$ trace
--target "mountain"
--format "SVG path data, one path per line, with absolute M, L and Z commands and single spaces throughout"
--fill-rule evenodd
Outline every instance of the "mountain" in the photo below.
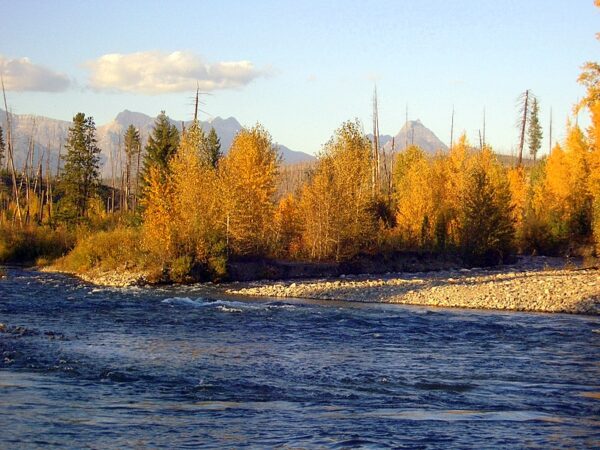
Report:
M 394 136 L 388 135 L 381 135 L 380 133 L 379 138 L 379 143 L 380 147 L 384 147 L 387 143 L 392 141 L 393 137 Z M 372 143 L 373 141 L 373 135 L 374 134 L 370 133 L 365 136 L 371 141 Z
M 393 138 L 394 147 L 394 151 L 401 151 L 408 145 L 414 145 L 418 146 L 428 153 L 434 153 L 439 150 L 446 151 L 449 149 L 433 132 L 423 125 L 419 119 L 412 121 L 408 121 Z M 383 143 L 380 137 L 384 150 L 388 152 L 392 150 L 392 140 L 387 138 L 387 142 Z
M 64 146 L 71 122 L 54 119 L 41 116 L 29 115 L 10 114 L 12 132 L 13 136 L 13 146 L 15 150 L 15 163 L 18 168 L 23 166 L 30 144 L 33 135 L 34 161 L 39 161 L 42 155 L 44 158 L 44 167 L 47 160 L 53 171 L 58 163 L 58 151 L 59 143 Z M 148 137 L 154 124 L 155 118 L 139 112 L 124 110 L 116 116 L 114 120 L 104 125 L 97 125 L 97 134 L 98 144 L 102 151 L 100 158 L 103 176 L 108 176 L 110 172 L 109 157 L 111 153 L 115 154 L 126 128 L 131 124 L 139 129 L 144 140 Z M 201 121 L 202 130 L 208 132 L 213 126 L 220 139 L 222 150 L 227 153 L 235 136 L 243 127 L 234 117 L 225 118 L 217 117 L 208 121 Z M 315 160 L 314 155 L 292 150 L 282 144 L 278 146 L 285 164 Z M 188 128 L 192 121 L 185 122 L 170 120 L 181 132 L 182 124 Z M 6 128 L 6 112 L 0 109 L 0 127 Z

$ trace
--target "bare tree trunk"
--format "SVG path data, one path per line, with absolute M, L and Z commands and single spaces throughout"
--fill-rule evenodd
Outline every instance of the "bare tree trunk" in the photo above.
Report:
M 522 166 L 522 156 L 525 140 L 526 125 L 528 113 L 529 90 L 526 90 L 524 94 L 524 104 L 522 112 L 521 127 L 520 142 L 519 146 L 518 167 Z
M 482 145 L 485 146 L 486 144 L 486 111 L 484 106 L 483 113 L 483 130 Z
M 137 165 L 136 170 L 135 191 L 134 206 L 134 210 L 137 210 L 139 198 L 139 182 L 140 168 L 140 164 L 142 145 L 142 140 L 141 131 L 140 133 L 140 142 L 137 153 Z
M 453 148 L 453 142 L 454 124 L 454 115 L 455 111 L 454 110 L 454 105 L 452 109 L 451 119 L 451 123 L 450 142 L 450 152 Z
M 550 110 L 549 133 L 549 155 L 552 151 L 552 107 Z
M 22 217 L 20 205 L 19 194 L 19 190 L 17 184 L 16 175 L 16 171 L 14 163 L 13 151 L 12 142 L 12 136 L 11 123 L 7 103 L 4 83 L 3 78 L 0 73 L 0 79 L 2 86 L 4 104 L 6 113 L 7 129 L 7 138 L 8 160 L 9 161 L 13 187 L 13 194 L 15 202 L 17 213 L 15 217 L 18 219 L 20 226 L 22 226 Z
M 110 212 L 114 214 L 115 196 L 115 167 L 114 148 L 111 148 L 111 150 L 109 154 L 111 170 L 111 199 Z

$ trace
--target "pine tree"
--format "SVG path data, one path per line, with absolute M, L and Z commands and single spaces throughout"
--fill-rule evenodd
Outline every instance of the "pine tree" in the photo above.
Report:
M 92 116 L 86 118 L 85 113 L 77 113 L 73 119 L 73 124 L 70 128 L 65 146 L 67 150 L 61 183 L 64 194 L 63 202 L 67 207 L 66 215 L 78 218 L 87 217 L 90 201 L 95 194 L 100 181 L 99 164 L 99 156 L 100 150 L 97 145 L 95 124 Z
M 206 154 L 208 163 L 214 168 L 216 168 L 220 159 L 223 155 L 221 151 L 221 145 L 220 140 L 213 126 L 211 129 L 206 139 Z
M 141 141 L 139 132 L 133 125 L 129 125 L 124 136 L 124 140 L 126 159 L 125 184 L 125 210 L 129 210 L 129 202 L 131 194 L 131 172 L 133 159 L 141 149 Z
M 534 161 L 541 146 L 543 135 L 538 115 L 539 115 L 539 107 L 538 103 L 537 98 L 533 98 L 532 107 L 531 107 L 529 123 L 528 134 L 528 141 L 529 151 Z
M 162 111 L 157 118 L 155 122 L 147 143 L 145 147 L 145 152 L 142 171 L 143 173 L 142 180 L 146 186 L 151 166 L 158 169 L 161 176 L 166 176 L 169 161 L 175 153 L 179 144 L 179 133 L 176 127 L 170 123 L 164 111 Z
M 467 188 L 462 198 L 460 235 L 461 239 L 460 243 L 463 255 L 468 262 L 485 265 L 501 263 L 512 253 L 513 240 L 515 231 L 512 216 L 511 199 L 509 187 L 506 179 L 494 181 L 489 169 L 482 164 L 476 163 L 469 172 L 467 179 Z

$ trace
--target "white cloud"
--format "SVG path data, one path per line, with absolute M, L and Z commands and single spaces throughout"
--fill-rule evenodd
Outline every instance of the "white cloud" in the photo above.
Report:
M 6 90 L 13 91 L 33 91 L 56 92 L 64 91 L 70 87 L 71 82 L 67 76 L 42 66 L 33 63 L 26 57 L 15 59 L 10 59 L 0 55 L 0 72 L 3 78 Z
M 219 62 L 211 64 L 204 61 L 198 56 L 189 52 L 177 51 L 169 54 L 158 51 L 147 51 L 128 54 L 107 54 L 85 64 L 90 71 L 89 85 L 94 89 L 149 94 L 157 94 L 195 90 L 197 85 L 203 91 L 210 91 L 243 87 L 258 77 L 268 75 L 265 70 L 256 69 L 250 61 Z

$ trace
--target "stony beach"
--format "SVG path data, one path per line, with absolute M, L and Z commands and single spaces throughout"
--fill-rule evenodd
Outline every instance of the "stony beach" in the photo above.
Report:
M 238 295 L 283 298 L 299 298 L 329 300 L 342 300 L 358 302 L 374 302 L 446 307 L 585 314 L 600 314 L 600 269 L 593 268 L 561 268 L 555 259 L 550 267 L 541 261 L 529 260 L 513 266 L 496 270 L 466 269 L 439 272 L 387 274 L 383 276 L 345 276 L 335 279 L 277 282 L 255 282 L 243 287 L 229 287 L 226 293 Z
M 410 273 L 406 272 L 381 275 L 344 275 L 334 278 L 279 281 L 266 280 L 251 282 L 226 283 L 217 287 L 226 294 L 278 298 L 301 298 L 308 299 L 401 304 L 427 306 L 584 314 L 600 315 L 600 268 L 585 268 L 561 258 L 520 258 L 517 264 L 489 269 L 461 269 Z M 97 271 L 74 275 L 85 281 L 96 285 L 118 287 L 149 284 L 145 273 L 124 270 L 107 272 Z M 56 271 L 50 267 L 44 271 Z

